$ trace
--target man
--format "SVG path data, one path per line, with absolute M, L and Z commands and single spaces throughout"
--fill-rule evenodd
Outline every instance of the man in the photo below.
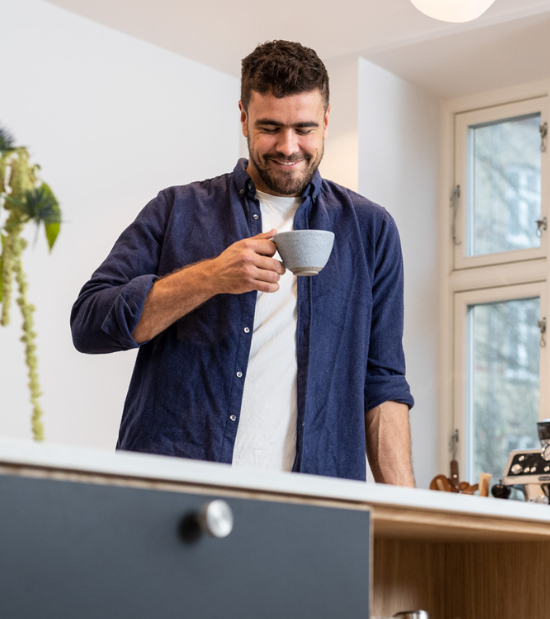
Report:
M 403 318 L 401 249 L 395 223 L 384 209 L 340 186 L 322 179 L 318 173 L 329 121 L 329 83 L 325 67 L 313 50 L 283 40 L 260 45 L 243 61 L 240 109 L 242 126 L 251 158 L 239 161 L 233 173 L 188 186 L 167 188 L 151 201 L 118 240 L 111 253 L 82 290 L 71 315 L 74 344 L 82 352 L 101 353 L 140 347 L 122 418 L 117 448 L 252 466 L 365 480 L 365 449 L 377 482 L 414 486 L 410 455 L 409 407 L 413 404 L 406 378 L 401 338 Z M 271 239 L 275 232 L 291 229 L 332 229 L 336 239 L 329 262 L 318 276 L 296 278 L 282 267 Z

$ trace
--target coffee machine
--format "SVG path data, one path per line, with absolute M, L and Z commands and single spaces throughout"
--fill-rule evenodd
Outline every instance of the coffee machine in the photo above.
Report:
M 503 485 L 517 487 L 524 492 L 526 501 L 543 504 L 550 504 L 550 419 L 545 419 L 537 423 L 541 448 L 511 451 L 504 472 Z

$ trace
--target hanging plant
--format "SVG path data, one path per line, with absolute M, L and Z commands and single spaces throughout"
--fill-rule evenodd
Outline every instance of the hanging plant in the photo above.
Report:
M 48 185 L 38 179 L 39 166 L 31 163 L 27 147 L 16 146 L 13 137 L 5 130 L 0 127 L 0 234 L 1 244 L 0 267 L 0 301 L 1 305 L 0 326 L 9 325 L 12 298 L 15 282 L 18 293 L 17 302 L 23 318 L 23 335 L 21 339 L 25 347 L 25 358 L 28 371 L 28 383 L 32 408 L 32 428 L 34 440 L 40 441 L 44 439 L 42 412 L 39 401 L 41 393 L 38 377 L 36 349 L 33 314 L 35 309 L 28 299 L 28 285 L 22 263 L 22 255 L 28 243 L 21 235 L 26 225 L 32 222 L 38 227 L 43 224 L 50 252 L 60 231 L 61 214 L 58 202 Z

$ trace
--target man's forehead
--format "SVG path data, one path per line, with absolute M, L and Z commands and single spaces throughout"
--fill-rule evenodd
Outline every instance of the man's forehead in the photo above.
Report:
M 320 91 L 316 88 L 315 90 L 289 95 L 282 97 L 276 97 L 270 92 L 262 94 L 252 90 L 248 108 L 248 113 L 256 117 L 267 114 L 273 116 L 273 114 L 280 115 L 286 117 L 293 116 L 307 116 L 324 114 L 324 102 Z

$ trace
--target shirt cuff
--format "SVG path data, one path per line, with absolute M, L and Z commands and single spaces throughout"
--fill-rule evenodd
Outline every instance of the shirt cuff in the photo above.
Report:
M 140 319 L 147 294 L 159 277 L 152 275 L 142 275 L 133 279 L 122 287 L 120 292 L 110 309 L 102 325 L 102 330 L 126 348 L 136 348 L 147 342 L 138 343 L 133 339 L 132 334 L 136 327 Z
M 397 401 L 408 405 L 409 409 L 413 407 L 414 403 L 407 380 L 403 375 L 398 374 L 394 375 L 377 375 L 369 377 L 365 389 L 365 410 L 368 411 L 387 401 Z

